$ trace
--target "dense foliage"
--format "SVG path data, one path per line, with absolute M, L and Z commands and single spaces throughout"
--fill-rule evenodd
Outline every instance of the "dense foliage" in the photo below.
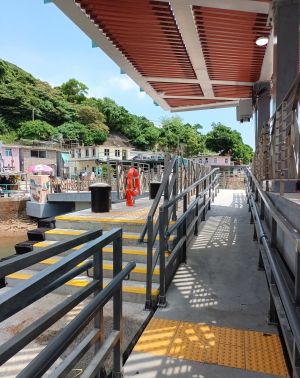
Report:
M 213 124 L 213 130 L 206 135 L 206 144 L 207 148 L 222 155 L 231 155 L 233 160 L 243 160 L 246 165 L 251 161 L 253 156 L 253 152 L 252 148 L 248 145 L 244 144 L 240 133 L 220 123 Z
M 0 139 L 9 144 L 17 139 L 35 139 L 46 140 L 62 138 L 76 140 L 87 145 L 100 144 L 106 140 L 110 131 L 120 133 L 127 137 L 136 148 L 144 150 L 155 149 L 179 153 L 185 156 L 195 156 L 201 153 L 213 152 L 232 155 L 233 159 L 242 159 L 246 162 L 250 161 L 253 153 L 251 147 L 244 144 L 239 133 L 222 124 L 213 124 L 213 130 L 206 135 L 201 134 L 202 125 L 198 124 L 185 124 L 179 116 L 162 119 L 160 128 L 145 117 L 132 114 L 113 100 L 109 98 L 100 99 L 87 97 L 89 87 L 73 78 L 60 86 L 53 88 L 48 83 L 40 81 L 18 67 L 0 59 Z

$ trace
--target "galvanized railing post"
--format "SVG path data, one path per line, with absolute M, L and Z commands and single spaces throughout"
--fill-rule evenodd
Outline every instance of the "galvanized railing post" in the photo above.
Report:
M 146 288 L 146 299 L 145 308 L 149 310 L 152 309 L 152 271 L 153 249 L 153 244 L 154 246 L 153 237 L 153 220 L 152 216 L 148 215 L 147 220 L 147 267 Z
M 113 296 L 113 330 L 121 332 L 122 328 L 122 283 L 116 291 Z M 120 273 L 122 269 L 122 232 L 121 230 L 119 236 L 113 240 L 113 277 Z M 114 347 L 113 352 L 113 367 L 112 378 L 120 378 L 123 376 L 122 371 L 122 355 L 121 351 L 122 333 L 120 338 Z
M 212 209 L 211 208 L 211 185 L 212 179 L 211 181 L 212 176 L 210 174 L 209 179 L 209 192 L 208 197 L 209 195 L 208 210 Z
M 183 242 L 182 251 L 182 262 L 186 263 L 187 258 L 187 219 L 185 218 L 183 222 L 182 231 L 183 236 L 185 236 L 186 238 L 184 244 Z M 188 198 L 186 193 L 183 198 L 183 212 L 184 214 L 187 210 Z
M 166 281 L 165 260 L 166 242 L 165 238 L 166 222 L 166 210 L 168 213 L 168 209 L 163 207 L 160 207 L 159 212 L 159 254 L 160 260 L 159 258 L 160 264 L 160 284 L 158 302 L 158 306 L 161 307 L 166 307 Z
M 173 170 L 173 175 L 175 175 L 175 181 L 173 187 L 172 193 L 172 197 L 176 197 L 178 193 L 178 159 L 176 159 Z M 177 202 L 176 202 L 173 207 L 172 220 L 175 221 L 176 221 L 177 217 Z
M 103 257 L 103 252 L 102 248 L 98 249 L 97 247 L 93 255 L 93 264 L 94 270 L 93 279 L 98 281 L 98 287 L 96 291 L 94 292 L 94 296 L 95 296 L 100 292 L 103 290 L 103 262 L 102 255 Z M 103 314 L 103 310 L 102 306 L 99 310 L 98 314 L 95 316 L 94 321 L 94 328 L 98 330 L 98 339 L 95 344 L 95 353 L 97 353 L 100 348 L 104 338 L 104 327 Z M 100 373 L 99 371 L 96 378 L 100 378 Z M 101 230 L 101 234 L 102 236 L 102 232 Z
M 198 234 L 198 225 L 199 221 L 198 223 L 199 211 L 199 185 L 197 185 L 196 188 L 196 196 L 197 200 L 196 204 L 195 213 L 196 221 L 194 231 L 194 235 L 197 236 Z
M 203 196 L 203 200 L 204 208 L 202 214 L 202 221 L 205 221 L 206 213 L 206 196 L 207 196 L 205 192 Z M 207 187 L 207 179 L 205 179 L 203 183 L 203 191 L 205 191 Z

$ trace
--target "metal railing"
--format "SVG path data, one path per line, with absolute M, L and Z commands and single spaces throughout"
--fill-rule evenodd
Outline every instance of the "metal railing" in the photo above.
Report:
M 300 135 L 299 130 L 300 118 L 300 72 L 295 81 L 269 121 L 264 124 L 260 133 L 256 147 L 255 155 L 253 161 L 253 169 L 256 177 L 259 181 L 271 179 L 295 179 L 300 178 L 300 165 L 298 157 L 300 153 L 299 140 Z
M 269 322 L 273 324 L 280 324 L 288 355 L 292 370 L 292 377 L 300 377 L 300 316 L 299 312 L 300 300 L 300 234 L 275 207 L 268 196 L 264 191 L 252 172 L 248 168 L 246 190 L 251 216 L 250 223 L 254 223 L 254 230 L 253 239 L 258 241 L 259 253 L 258 267 L 265 270 L 270 293 Z M 282 244 L 282 240 L 284 244 L 289 243 L 289 252 L 294 254 L 294 268 L 289 267 L 283 255 Z
M 140 194 L 142 195 L 149 191 L 149 184 L 151 179 L 155 179 L 158 176 L 148 163 L 144 163 L 128 161 L 109 160 L 98 165 L 98 168 L 102 166 L 106 167 L 100 175 L 96 175 L 92 180 L 90 174 L 84 177 L 61 179 L 55 179 L 50 182 L 50 193 L 63 192 L 76 192 L 89 191 L 89 186 L 96 183 L 108 183 L 117 194 L 117 199 L 120 200 L 125 199 L 127 180 L 127 174 L 130 168 L 132 167 L 136 168 L 139 173 L 140 181 Z
M 81 376 L 86 378 L 98 375 L 103 369 L 103 363 L 109 353 L 113 351 L 113 365 L 112 370 L 115 377 L 122 377 L 121 333 L 122 301 L 122 282 L 134 268 L 136 263 L 128 263 L 122 271 L 122 229 L 114 229 L 102 235 L 102 230 L 89 232 L 71 240 L 57 243 L 53 246 L 42 248 L 38 253 L 32 252 L 9 259 L 0 263 L 0 277 L 4 277 L 14 272 L 32 265 L 45 259 L 63 252 L 81 244 L 86 243 L 77 251 L 72 252 L 53 265 L 37 273 L 20 286 L 15 287 L 0 295 L 0 323 L 93 266 L 93 279 L 84 287 L 57 305 L 5 343 L 0 346 L 0 366 L 7 361 L 27 345 L 92 294 L 94 295 L 89 302 L 69 324 L 57 334 L 37 356 L 19 373 L 18 377 L 40 377 L 46 372 L 90 322 L 94 319 L 94 327 L 63 361 L 56 369 L 51 372 L 51 377 L 64 377 L 76 364 L 93 345 L 95 349 L 94 356 Z M 103 269 L 102 248 L 111 243 L 113 244 L 113 280 L 103 289 Z M 104 340 L 103 313 L 103 306 L 113 297 L 113 330 Z
M 158 196 L 165 192 L 165 201 L 159 208 L 159 215 L 154 228 L 154 205 L 151 209 L 147 219 L 147 267 L 146 290 L 146 308 L 153 308 L 152 289 L 153 273 L 157 263 L 159 262 L 160 283 L 159 288 L 158 305 L 162 307 L 166 305 L 166 290 L 170 283 L 180 263 L 186 260 L 186 250 L 192 229 L 197 235 L 199 219 L 205 220 L 205 215 L 215 197 L 218 186 L 218 168 L 214 169 L 203 177 L 198 178 L 178 194 L 174 195 L 169 199 L 168 191 L 176 187 L 176 167 L 178 167 L 176 157 L 171 160 L 167 174 L 159 189 Z M 177 233 L 177 237 L 169 248 L 169 240 L 171 235 Z M 182 214 L 177 220 L 177 210 L 182 200 Z M 159 231 L 159 244 L 158 248 L 154 249 L 157 233 Z M 175 173 L 171 176 L 170 171 L 175 168 Z M 166 265 L 166 253 L 169 257 L 168 261 Z M 154 202 L 157 208 L 159 203 Z M 171 224 L 171 220 L 176 223 Z

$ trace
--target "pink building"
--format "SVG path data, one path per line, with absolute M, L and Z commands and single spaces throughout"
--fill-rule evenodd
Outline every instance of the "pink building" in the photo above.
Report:
M 17 172 L 21 171 L 20 170 L 20 146 L 10 145 L 5 145 L 3 144 L 0 148 L 1 157 L 0 160 L 2 160 L 0 163 L 0 167 L 4 170 L 13 170 Z
M 231 157 L 229 156 L 210 155 L 209 155 L 203 155 L 205 156 L 200 156 L 197 158 L 196 158 L 198 163 L 203 164 L 214 166 L 230 166 L 231 164 Z

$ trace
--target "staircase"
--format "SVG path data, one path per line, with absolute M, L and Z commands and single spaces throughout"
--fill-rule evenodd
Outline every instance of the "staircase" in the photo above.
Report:
M 112 212 L 104 215 L 84 212 L 86 214 L 80 214 L 83 212 L 72 213 L 56 217 L 56 228 L 44 232 L 45 240 L 37 242 L 33 245 L 33 250 L 37 252 L 43 247 L 49 246 L 63 240 L 68 240 L 72 238 L 83 234 L 88 231 L 102 229 L 104 233 L 113 228 L 123 228 L 123 264 L 134 260 L 137 264 L 136 267 L 131 273 L 127 280 L 123 284 L 123 297 L 125 301 L 139 303 L 145 303 L 146 287 L 146 279 L 147 269 L 146 265 L 147 255 L 147 242 L 139 243 L 140 232 L 145 224 L 145 220 L 132 217 L 125 218 L 115 218 Z M 39 271 L 50 265 L 53 265 L 73 250 L 65 252 L 61 255 L 44 260 L 28 269 L 9 275 L 6 279 L 9 286 L 14 286 L 25 280 L 30 278 Z M 83 274 L 78 276 L 56 290 L 57 293 L 66 294 L 72 294 L 79 288 L 88 284 L 92 279 L 93 272 L 90 270 Z M 113 249 L 112 244 L 103 249 L 103 263 L 104 285 L 108 283 L 112 277 L 113 271 L 112 255 Z M 159 265 L 154 270 L 153 279 L 152 294 L 154 300 L 158 294 L 159 280 Z M 73 248 L 76 250 L 81 249 L 83 245 Z M 156 246 L 159 239 L 158 236 L 154 246 Z M 175 239 L 171 235 L 170 242 Z M 124 203 L 124 211 L 126 211 Z

